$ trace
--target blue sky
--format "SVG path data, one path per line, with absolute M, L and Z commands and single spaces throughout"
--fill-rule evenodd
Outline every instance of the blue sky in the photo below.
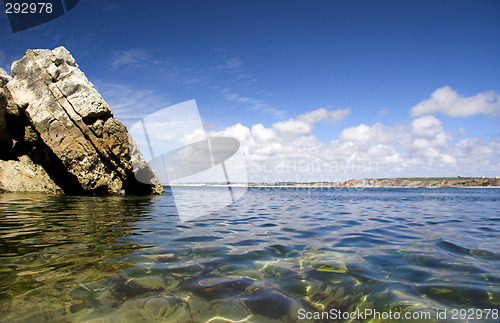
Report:
M 138 118 L 170 105 L 196 98 L 202 119 L 212 131 L 237 137 L 245 150 L 250 174 L 265 180 L 338 180 L 361 177 L 414 176 L 500 175 L 499 95 L 500 91 L 500 1 L 257 1 L 113 1 L 81 0 L 77 7 L 62 17 L 33 29 L 12 34 L 5 14 L 0 15 L 0 66 L 7 69 L 11 62 L 22 57 L 27 48 L 53 48 L 63 45 L 73 54 L 81 68 L 107 101 L 119 119 L 129 126 Z M 316 162 L 339 166 L 328 170 L 314 166 Z M 293 165 L 309 165 L 300 171 Z

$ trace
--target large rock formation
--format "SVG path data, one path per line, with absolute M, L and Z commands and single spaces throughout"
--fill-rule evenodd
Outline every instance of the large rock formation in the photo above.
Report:
M 135 145 L 129 143 L 129 136 L 126 127 L 114 117 L 109 107 L 79 68 L 71 54 L 62 46 L 53 50 L 28 50 L 26 56 L 12 64 L 12 74 L 10 78 L 4 71 L 0 71 L 0 168 L 12 167 L 13 163 L 18 163 L 17 168 L 26 167 L 26 158 L 21 162 L 20 156 L 28 156 L 35 166 L 43 168 L 47 175 L 38 178 L 41 182 L 52 181 L 66 193 L 79 194 L 142 194 L 161 193 L 163 189 Z M 147 173 L 151 183 L 145 184 L 136 181 L 133 171 L 133 164 L 140 165 L 141 178 Z M 5 185 L 6 177 L 5 172 L 0 172 L 0 190 L 9 191 L 19 191 L 15 185 Z M 19 173 L 19 182 L 30 180 Z M 51 184 L 47 183 L 48 191 L 57 191 Z M 16 181 L 10 175 L 9 183 Z

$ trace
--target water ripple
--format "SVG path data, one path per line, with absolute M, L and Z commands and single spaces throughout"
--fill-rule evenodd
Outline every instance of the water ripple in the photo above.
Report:
M 297 309 L 322 310 L 353 310 L 358 306 L 405 312 L 436 308 L 500 308 L 500 195 L 497 189 L 331 189 L 313 190 L 301 189 L 251 188 L 241 200 L 222 210 L 192 221 L 180 223 L 170 193 L 154 198 L 125 197 L 105 198 L 3 194 L 0 199 L 0 321 L 76 321 L 105 320 L 133 321 L 139 317 L 152 321 L 213 321 L 220 316 L 234 321 L 273 322 L 297 321 Z

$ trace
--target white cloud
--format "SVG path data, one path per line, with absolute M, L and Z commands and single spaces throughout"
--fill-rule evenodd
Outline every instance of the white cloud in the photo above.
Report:
M 297 120 L 303 121 L 307 123 L 312 124 L 321 121 L 326 121 L 334 124 L 341 121 L 351 113 L 350 108 L 332 110 L 330 111 L 324 108 L 321 108 L 316 110 L 297 116 Z
M 492 90 L 480 93 L 474 96 L 469 97 L 465 97 L 459 94 L 449 86 L 445 86 L 436 90 L 432 93 L 431 98 L 421 102 L 412 108 L 411 115 L 415 117 L 429 114 L 440 113 L 454 117 L 464 117 L 479 114 L 483 114 L 496 116 L 500 115 L 500 95 Z
M 237 124 L 232 126 L 225 129 L 225 135 L 231 137 L 238 139 L 240 142 L 247 141 L 250 137 L 251 136 L 250 129 L 249 129 L 239 123 Z
M 10 70 L 11 66 L 10 67 L 11 62 L 8 62 L 7 59 L 6 55 L 4 50 L 0 49 L 0 68 L 4 69 L 8 74 L 10 74 Z
M 238 94 L 232 93 L 228 93 L 224 95 L 225 99 L 229 101 L 233 101 L 237 102 L 244 103 L 250 102 L 255 104 L 260 103 L 262 103 L 262 101 L 258 100 L 253 100 L 247 97 L 239 96 Z
M 456 165 L 456 158 L 448 154 L 444 154 L 441 156 L 443 163 L 447 164 Z
M 451 133 L 446 131 L 440 120 L 433 116 L 425 116 L 415 119 L 408 123 L 389 126 L 378 123 L 371 125 L 362 124 L 342 130 L 338 138 L 328 143 L 323 143 L 311 133 L 315 122 L 330 120 L 341 120 L 341 116 L 348 113 L 344 110 L 331 111 L 318 109 L 285 121 L 278 122 L 267 128 L 260 123 L 249 128 L 239 124 L 227 128 L 219 134 L 237 138 L 245 155 L 250 181 L 264 182 L 269 181 L 340 181 L 352 178 L 418 176 L 498 176 L 500 172 L 500 163 L 497 152 L 500 151 L 500 141 L 493 142 L 475 138 L 468 138 L 453 144 Z
M 273 124 L 273 128 L 280 132 L 280 134 L 285 135 L 296 135 L 307 134 L 311 132 L 313 128 L 313 125 L 309 123 L 303 121 L 291 119 L 287 121 L 280 122 Z
M 229 58 L 225 60 L 223 64 L 218 65 L 217 68 L 223 70 L 231 72 L 234 72 L 241 71 L 243 67 L 243 63 L 240 59 L 236 58 Z
M 246 71 L 243 61 L 241 59 L 233 57 L 229 57 L 225 52 L 225 50 L 219 52 L 223 54 L 216 60 L 220 63 L 211 69 L 217 71 L 221 71 L 230 75 L 232 79 L 231 82 L 239 82 L 243 81 L 243 83 L 250 83 L 255 81 L 251 74 Z
M 385 115 L 390 113 L 390 110 L 388 109 L 383 109 L 385 110 L 380 110 L 377 115 L 379 118 Z
M 128 49 L 120 51 L 114 53 L 113 60 L 111 63 L 112 69 L 116 69 L 122 66 L 126 66 L 127 65 L 136 67 L 145 65 L 150 59 L 150 55 L 146 51 L 142 49 Z
M 411 123 L 412 133 L 417 136 L 424 137 L 435 137 L 439 133 L 443 131 L 443 126 L 440 120 L 433 116 L 425 116 L 416 119 Z
M 252 136 L 256 139 L 255 140 L 264 142 L 274 140 L 272 139 L 276 137 L 276 134 L 274 130 L 266 128 L 261 124 L 257 124 L 252 127 L 251 132 Z
M 374 142 L 381 143 L 386 143 L 394 140 L 393 129 L 387 127 L 380 123 L 377 123 L 370 127 L 364 124 L 360 124 L 359 126 L 355 127 L 348 128 L 343 130 L 340 135 L 340 140 L 347 142 L 351 142 L 359 146 L 364 146 L 370 144 Z
M 225 84 L 232 84 L 231 88 L 215 86 L 214 89 L 220 91 L 225 100 L 237 103 L 247 108 L 260 111 L 271 115 L 278 119 L 282 119 L 286 115 L 286 111 L 277 108 L 254 96 L 242 95 L 235 92 L 240 92 L 238 89 L 244 88 L 247 92 L 251 91 L 251 83 L 255 82 L 255 79 L 251 75 L 247 73 L 243 62 L 241 59 L 227 56 L 225 48 L 217 50 L 222 53 L 222 57 L 217 60 L 222 62 L 211 69 L 216 72 L 223 72 L 222 74 L 224 78 L 230 77 L 230 80 L 225 82 Z M 260 94 L 263 91 L 259 91 Z
M 322 108 L 300 115 L 294 119 L 290 119 L 286 121 L 278 122 L 272 125 L 272 128 L 276 130 L 283 135 L 302 135 L 310 133 L 313 129 L 313 124 L 321 121 L 325 121 L 333 124 L 338 122 L 342 120 L 351 113 L 349 108 L 343 109 L 339 109 L 330 111 L 324 108 Z
M 239 94 L 231 93 L 229 89 L 225 88 L 220 90 L 227 101 L 229 101 L 244 104 L 250 108 L 254 110 L 259 110 L 272 115 L 277 118 L 282 118 L 286 113 L 284 110 L 277 109 L 266 103 L 263 100 L 255 99 L 245 96 Z

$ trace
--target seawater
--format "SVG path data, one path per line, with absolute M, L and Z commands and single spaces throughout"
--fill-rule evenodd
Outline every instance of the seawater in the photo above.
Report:
M 187 222 L 179 222 L 171 193 L 153 197 L 92 197 L 0 194 L 0 322 L 156 322 L 279 322 L 348 321 L 340 313 L 378 313 L 379 317 L 355 317 L 354 322 L 371 322 L 408 321 L 403 314 L 429 321 L 467 322 L 474 321 L 497 322 L 500 303 L 500 189 L 344 189 L 250 188 L 243 198 L 228 207 Z M 193 195 L 212 187 L 183 188 Z M 326 312 L 331 316 L 317 317 Z

